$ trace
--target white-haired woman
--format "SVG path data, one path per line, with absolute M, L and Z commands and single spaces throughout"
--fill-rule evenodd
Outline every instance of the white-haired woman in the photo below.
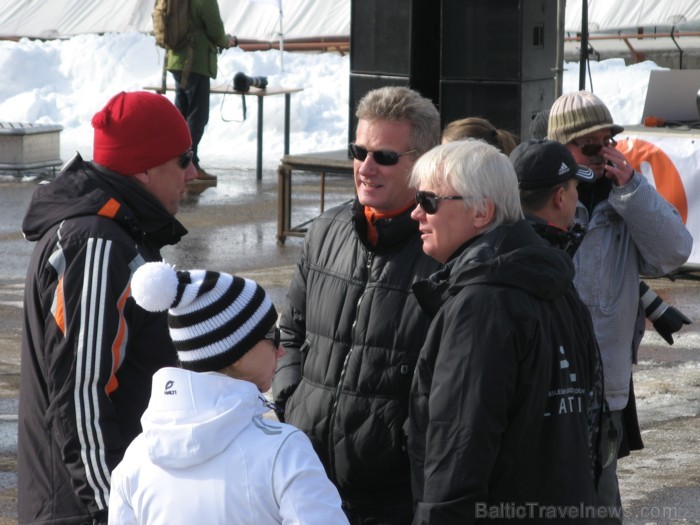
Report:
M 438 273 L 413 286 L 418 301 L 432 322 L 414 373 L 410 403 L 409 446 L 416 512 L 413 523 L 464 524 L 485 517 L 506 519 L 505 510 L 512 508 L 515 517 L 541 523 L 552 509 L 567 510 L 595 507 L 594 472 L 595 455 L 590 444 L 597 412 L 595 378 L 600 375 L 597 348 L 588 311 L 572 287 L 573 266 L 566 252 L 545 245 L 522 217 L 516 174 L 507 157 L 485 142 L 469 140 L 440 145 L 419 158 L 411 174 L 418 205 L 411 216 L 419 222 L 425 252 L 445 265 Z M 578 523 L 594 523 L 596 519 L 583 517 Z

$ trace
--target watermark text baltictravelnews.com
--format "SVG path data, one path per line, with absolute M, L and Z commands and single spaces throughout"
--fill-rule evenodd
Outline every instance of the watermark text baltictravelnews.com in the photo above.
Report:
M 628 519 L 638 518 L 651 519 L 678 519 L 677 507 L 657 507 L 653 506 L 638 508 L 634 514 L 629 509 L 617 509 L 600 506 L 584 505 L 584 504 L 568 506 L 543 505 L 537 502 L 514 503 L 514 502 L 489 505 L 483 502 L 476 502 L 475 507 L 475 517 L 479 519 L 584 519 L 601 519 L 609 517 L 614 517 Z

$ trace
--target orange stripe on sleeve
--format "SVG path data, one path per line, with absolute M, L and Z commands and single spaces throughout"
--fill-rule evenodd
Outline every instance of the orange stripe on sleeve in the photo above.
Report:
M 54 313 L 54 317 L 57 325 L 65 337 L 66 331 L 65 306 L 64 302 L 63 285 L 63 277 L 61 276 L 58 281 L 56 291 L 55 293 L 56 297 L 56 305 Z
M 123 347 L 126 336 L 126 322 L 124 316 L 124 308 L 126 301 L 130 295 L 130 285 L 128 285 L 117 303 L 118 308 L 119 322 L 117 333 L 114 341 L 112 345 L 112 372 L 109 380 L 105 388 L 106 394 L 109 395 L 118 388 L 118 381 L 116 377 L 116 373 L 123 357 L 122 354 Z

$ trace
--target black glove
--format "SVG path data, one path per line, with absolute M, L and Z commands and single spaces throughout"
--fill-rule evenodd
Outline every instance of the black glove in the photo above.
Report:
M 686 317 L 683 313 L 665 302 L 642 281 L 639 282 L 640 291 L 640 298 L 645 309 L 645 315 L 651 321 L 654 328 L 670 346 L 674 344 L 672 334 L 680 330 L 685 325 L 691 324 L 691 320 Z

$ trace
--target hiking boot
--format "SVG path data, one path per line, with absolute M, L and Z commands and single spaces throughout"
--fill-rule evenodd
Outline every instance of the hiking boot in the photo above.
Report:
M 212 175 L 206 172 L 203 168 L 199 167 L 196 168 L 197 172 L 197 176 L 196 178 L 197 180 L 208 181 L 215 181 L 217 180 L 217 176 Z

